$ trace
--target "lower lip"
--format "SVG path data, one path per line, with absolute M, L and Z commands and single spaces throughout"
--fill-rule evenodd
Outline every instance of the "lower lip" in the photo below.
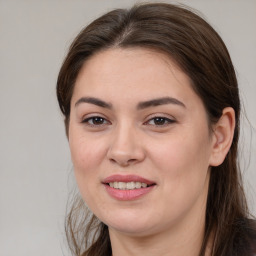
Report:
M 106 190 L 110 196 L 118 200 L 125 201 L 134 200 L 140 198 L 145 195 L 149 193 L 154 187 L 154 186 L 155 185 L 144 188 L 128 190 L 122 190 L 113 188 L 108 185 L 104 184 Z

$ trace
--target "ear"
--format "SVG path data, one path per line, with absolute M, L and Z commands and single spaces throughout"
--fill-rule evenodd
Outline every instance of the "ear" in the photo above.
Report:
M 235 112 L 233 108 L 229 107 L 223 109 L 222 115 L 218 121 L 213 127 L 212 150 L 209 165 L 212 166 L 218 166 L 222 164 L 231 146 L 233 140 L 235 125 Z

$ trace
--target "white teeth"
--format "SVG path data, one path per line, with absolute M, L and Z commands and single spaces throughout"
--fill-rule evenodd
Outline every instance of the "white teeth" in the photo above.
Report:
M 124 190 L 126 189 L 126 183 L 124 182 L 118 182 L 119 189 Z
M 143 188 L 147 187 L 147 184 L 145 183 L 141 183 L 141 184 Z
M 141 188 L 141 184 L 142 185 L 140 182 L 136 182 L 135 185 L 136 188 Z
M 135 187 L 135 182 L 130 182 L 126 184 L 126 188 L 129 189 L 134 189 Z
M 110 181 L 109 186 L 116 189 L 125 190 L 130 190 L 142 188 L 146 188 L 147 186 L 147 184 L 146 183 L 136 182 L 118 182 L 114 181 L 116 182 L 111 182 Z

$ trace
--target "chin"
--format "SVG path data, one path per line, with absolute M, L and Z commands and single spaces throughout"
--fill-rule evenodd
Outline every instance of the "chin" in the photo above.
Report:
M 128 223 L 122 224 L 118 224 L 108 225 L 110 232 L 113 231 L 124 234 L 129 236 L 138 237 L 143 237 L 147 236 L 152 235 L 152 230 L 149 226 L 149 223 L 145 224 L 147 225 L 137 223 L 133 223 L 133 224 L 126 222 Z
M 154 232 L 156 226 L 158 226 L 157 223 L 152 223 L 152 218 L 148 215 L 146 213 L 140 214 L 133 212 L 129 212 L 125 211 L 121 213 L 119 210 L 119 213 L 114 214 L 110 216 L 106 216 L 101 218 L 99 217 L 100 220 L 108 226 L 110 231 L 113 231 L 121 233 L 132 236 L 140 237 L 150 235 Z

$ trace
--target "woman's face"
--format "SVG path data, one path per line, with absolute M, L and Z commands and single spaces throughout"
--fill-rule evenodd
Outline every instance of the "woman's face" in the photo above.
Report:
M 103 51 L 97 54 L 85 63 L 77 78 L 71 103 L 71 110 L 69 132 L 69 141 L 76 179 L 83 199 L 95 215 L 103 222 L 109 226 L 110 231 L 122 232 L 138 236 L 148 235 L 173 229 L 182 226 L 186 227 L 186 223 L 204 218 L 209 178 L 209 167 L 211 160 L 213 144 L 209 130 L 206 112 L 201 100 L 193 90 L 188 76 L 179 69 L 172 60 L 160 53 L 145 49 L 134 48 L 132 49 L 112 49 Z

